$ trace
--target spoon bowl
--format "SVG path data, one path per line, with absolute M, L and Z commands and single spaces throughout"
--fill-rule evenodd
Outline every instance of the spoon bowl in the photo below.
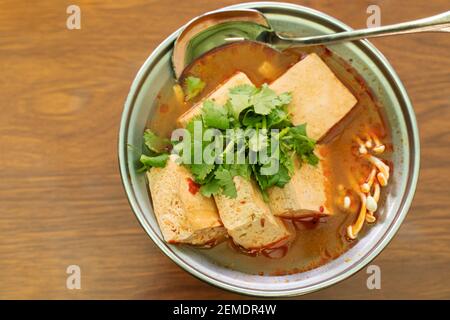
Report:
M 273 29 L 268 20 L 262 12 L 252 9 L 241 9 L 237 10 L 220 10 L 207 13 L 192 20 L 188 23 L 176 40 L 172 56 L 172 65 L 176 79 L 178 79 L 186 66 L 201 55 L 214 48 L 231 42 L 245 40 L 254 40 L 263 42 L 280 50 L 290 47 L 306 46 L 322 44 L 330 44 L 345 41 L 352 41 L 367 38 L 423 32 L 450 32 L 450 11 L 426 18 L 386 26 L 341 32 L 323 35 L 300 37 L 294 37 L 290 34 L 280 33 Z
M 176 78 L 178 79 L 187 65 L 202 54 L 212 49 L 221 45 L 240 40 L 258 40 L 264 32 L 268 32 L 271 28 L 267 19 L 261 12 L 251 9 L 241 9 L 239 10 L 222 10 L 210 12 L 200 16 L 190 21 L 182 31 L 175 42 L 172 57 L 172 66 Z

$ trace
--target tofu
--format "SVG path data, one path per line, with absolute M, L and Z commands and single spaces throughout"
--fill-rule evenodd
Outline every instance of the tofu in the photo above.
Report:
M 233 179 L 237 190 L 237 198 L 229 198 L 223 195 L 216 195 L 215 199 L 221 219 L 228 233 L 236 244 L 249 251 L 259 251 L 269 248 L 275 248 L 284 245 L 292 239 L 292 234 L 282 220 L 274 216 L 269 207 L 264 201 L 255 182 L 246 180 L 245 178 L 236 175 Z
M 219 217 L 217 209 L 213 199 L 205 197 L 199 192 L 192 192 L 188 189 L 192 183 L 192 177 L 189 171 L 186 167 L 179 165 L 175 162 L 176 156 L 171 155 L 165 168 L 151 168 L 147 173 L 154 211 L 165 241 L 169 243 L 182 243 L 203 246 L 211 246 L 221 241 L 226 235 L 226 231 Z
M 195 117 L 200 115 L 202 106 L 205 100 L 214 100 L 218 105 L 222 105 L 226 103 L 228 99 L 228 94 L 230 89 L 239 85 L 248 84 L 253 84 L 247 76 L 247 75 L 241 72 L 238 72 L 224 83 L 222 84 L 203 99 L 183 114 L 177 119 L 177 122 L 180 127 L 184 127 Z
M 308 136 L 316 140 L 320 140 L 336 124 L 356 105 L 357 100 L 321 59 L 318 55 L 312 53 L 292 67 L 270 85 L 270 88 L 278 94 L 285 92 L 292 92 L 292 100 L 288 107 L 288 109 L 291 114 L 294 125 L 306 123 Z
M 327 194 L 326 190 L 328 185 L 327 179 L 324 173 L 322 161 L 321 160 L 317 166 L 313 166 L 306 163 L 301 164 L 297 161 L 295 165 L 294 173 L 291 179 L 283 188 L 273 187 L 268 190 L 269 201 L 272 212 L 275 216 L 284 218 L 295 219 L 310 217 L 318 214 L 325 215 L 333 214 L 328 207 Z

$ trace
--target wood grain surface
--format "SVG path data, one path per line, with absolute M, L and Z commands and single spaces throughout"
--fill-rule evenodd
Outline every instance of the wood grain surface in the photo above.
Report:
M 81 9 L 81 30 L 67 30 L 66 25 L 66 8 L 72 1 L 0 1 L 0 298 L 87 299 L 130 298 L 149 299 L 246 298 L 213 287 L 200 281 L 183 271 L 162 254 L 140 227 L 129 206 L 120 181 L 116 148 L 120 116 L 131 83 L 139 67 L 158 44 L 181 25 L 197 15 L 239 1 L 177 0 L 151 1 L 76 1 Z M 391 62 L 408 90 L 418 118 L 422 147 L 420 179 L 412 208 L 394 240 L 374 261 L 382 269 L 382 290 L 368 290 L 366 286 L 366 270 L 332 287 L 301 298 L 362 298 L 366 299 L 393 298 L 450 298 L 450 129 L 449 87 L 450 83 L 450 36 L 445 34 L 423 34 L 373 40 Z M 295 2 L 328 13 L 356 28 L 365 26 L 367 5 L 378 4 L 382 11 L 382 25 L 431 15 L 450 9 L 449 0 L 411 1 L 377 0 L 366 1 L 326 0 L 300 1 Z M 82 290 L 66 290 L 66 267 L 72 264 L 80 265 L 82 272 Z

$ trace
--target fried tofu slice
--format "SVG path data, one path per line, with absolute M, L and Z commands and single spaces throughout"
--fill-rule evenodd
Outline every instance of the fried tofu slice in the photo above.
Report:
M 284 74 L 271 84 L 270 88 L 278 94 L 285 92 L 291 92 L 292 100 L 288 107 L 294 125 L 307 123 L 307 134 L 314 139 L 319 140 L 351 110 L 358 101 L 352 94 L 339 80 L 323 61 L 315 54 L 311 54 L 292 67 Z M 324 173 L 322 160 L 317 166 L 296 163 L 292 178 L 283 188 L 273 187 L 268 190 L 270 207 L 274 215 L 279 217 L 296 219 L 309 217 L 319 214 L 326 215 L 333 214 L 327 204 L 327 194 L 326 190 L 328 183 Z
M 292 239 L 292 234 L 282 220 L 274 216 L 269 207 L 264 201 L 255 182 L 246 180 L 245 178 L 236 175 L 233 179 L 237 190 L 237 198 L 229 198 L 223 195 L 216 195 L 215 200 L 223 223 L 228 233 L 236 244 L 248 251 L 259 251 L 270 248 L 276 248 L 284 245 Z
M 165 240 L 169 243 L 182 243 L 203 246 L 212 246 L 224 239 L 226 235 L 226 231 L 219 217 L 217 209 L 213 199 L 205 197 L 197 190 L 192 190 L 193 182 L 191 174 L 186 167 L 176 164 L 176 155 L 171 155 L 165 168 L 151 168 L 147 173 L 154 211 L 159 225 Z
M 222 105 L 226 103 L 228 99 L 228 94 L 230 89 L 237 86 L 245 84 L 252 84 L 247 75 L 241 72 L 238 72 L 224 83 L 222 84 L 203 99 L 183 114 L 177 119 L 177 123 L 180 127 L 184 127 L 195 117 L 201 114 L 201 109 L 203 104 L 205 100 L 214 100 L 218 105 Z
M 278 94 L 286 92 L 291 92 L 292 96 L 292 100 L 288 107 L 294 125 L 306 123 L 308 136 L 316 140 L 320 140 L 335 125 L 356 105 L 357 100 L 353 95 L 335 75 L 321 59 L 317 54 L 312 53 L 292 67 L 270 85 L 270 88 Z
M 329 207 L 328 209 L 327 192 L 328 181 L 324 172 L 322 159 L 317 166 L 313 166 L 306 163 L 301 164 L 297 161 L 295 164 L 294 173 L 291 179 L 283 188 L 273 187 L 268 190 L 269 201 L 272 212 L 275 216 L 284 218 L 295 219 L 304 218 L 319 215 L 330 215 L 332 213 Z

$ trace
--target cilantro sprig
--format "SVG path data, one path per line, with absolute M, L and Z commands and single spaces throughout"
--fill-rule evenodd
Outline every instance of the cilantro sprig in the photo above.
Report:
M 143 136 L 145 147 L 146 145 L 147 151 L 141 154 L 139 161 L 142 166 L 138 170 L 138 172 L 144 172 L 148 170 L 152 167 L 165 167 L 169 157 L 169 152 L 172 147 L 171 141 L 168 139 L 160 137 L 150 130 L 146 129 Z
M 184 139 L 172 143 L 184 160 L 184 165 L 188 167 L 196 183 L 201 185 L 200 192 L 207 197 L 218 194 L 233 198 L 238 195 L 233 179 L 237 176 L 256 181 L 265 199 L 267 199 L 267 189 L 274 186 L 283 187 L 289 182 L 294 172 L 296 157 L 302 164 L 317 165 L 319 160 L 314 153 L 316 142 L 307 135 L 306 124 L 293 126 L 287 107 L 292 98 L 290 93 L 277 94 L 265 84 L 258 88 L 252 85 L 240 85 L 230 89 L 229 98 L 224 105 L 218 105 L 214 100 L 207 100 L 203 102 L 201 114 L 190 121 L 186 127 L 191 139 Z M 144 141 L 151 154 L 141 156 L 140 161 L 142 165 L 141 172 L 153 167 L 164 167 L 168 159 L 168 152 L 172 146 L 170 140 L 159 137 L 147 129 L 144 134 Z M 198 94 L 205 85 L 199 78 L 188 77 L 186 81 L 189 99 Z M 214 139 L 206 137 L 207 129 L 214 129 Z M 216 149 L 211 147 L 212 141 L 222 147 Z M 275 172 L 270 172 L 273 164 L 277 164 Z M 202 157 L 199 163 L 195 158 L 201 153 Z M 266 151 L 266 157 L 259 156 L 262 151 Z M 209 160 L 204 159 L 205 154 L 210 155 Z M 195 133 L 201 128 L 201 135 Z M 189 154 L 183 154 L 188 149 Z
M 185 79 L 186 95 L 186 100 L 189 101 L 196 97 L 197 95 L 201 93 L 205 86 L 205 82 L 203 81 L 199 78 L 192 76 L 190 76 Z
M 203 103 L 201 115 L 191 120 L 187 127 L 192 137 L 195 120 L 203 130 L 210 128 L 220 131 L 215 140 L 223 147 L 222 153 L 214 155 L 214 159 L 220 159 L 221 161 L 187 164 L 196 182 L 201 185 L 200 192 L 207 197 L 220 193 L 232 198 L 236 197 L 237 192 L 232 178 L 238 176 L 256 180 L 265 198 L 267 198 L 266 190 L 273 186 L 283 187 L 290 180 L 294 170 L 294 161 L 296 156 L 302 162 L 315 166 L 318 162 L 318 158 L 314 153 L 315 141 L 306 135 L 306 124 L 294 126 L 291 121 L 287 108 L 291 100 L 291 93 L 285 93 L 278 95 L 265 84 L 259 88 L 249 85 L 241 85 L 230 89 L 228 102 L 222 106 L 218 105 L 212 100 L 207 100 Z M 183 141 L 191 151 L 191 161 L 196 153 L 204 153 L 211 141 L 205 141 L 202 136 L 202 141 Z M 243 151 L 245 162 L 227 161 L 231 155 L 235 156 Z M 278 170 L 270 175 L 266 173 L 273 161 L 278 161 Z M 262 161 L 257 153 L 266 149 L 269 161 Z M 194 149 L 194 143 L 201 144 L 201 150 Z M 228 129 L 234 129 L 233 134 Z M 272 155 L 272 149 L 276 150 Z M 273 143 L 277 144 L 272 148 Z

